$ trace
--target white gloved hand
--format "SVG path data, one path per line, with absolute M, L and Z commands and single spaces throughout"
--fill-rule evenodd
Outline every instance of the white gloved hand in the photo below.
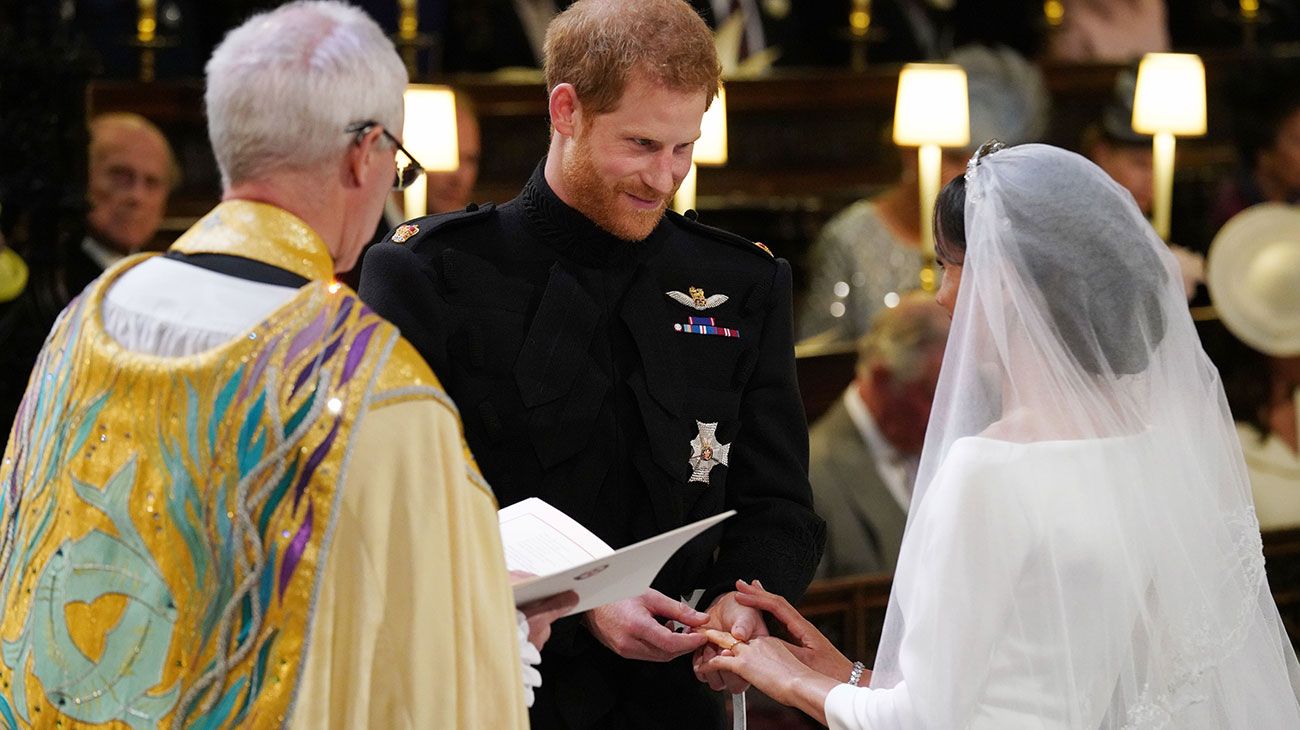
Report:
M 542 684 L 541 672 L 536 668 L 541 662 L 540 651 L 528 641 L 529 627 L 524 613 L 516 611 L 517 629 L 522 667 L 522 674 L 526 707 L 532 707 L 534 700 L 534 689 Z

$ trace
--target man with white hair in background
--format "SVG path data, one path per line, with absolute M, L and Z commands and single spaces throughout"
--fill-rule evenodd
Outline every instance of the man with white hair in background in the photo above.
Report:
M 810 428 L 810 475 L 817 512 L 827 521 L 827 544 L 816 574 L 820 578 L 893 571 L 898 557 L 949 328 L 949 317 L 930 295 L 911 291 L 896 306 L 878 312 L 868 333 L 859 340 L 856 376 L 839 401 Z
M 64 277 L 67 300 L 78 294 L 105 270 L 127 255 L 141 251 L 152 242 L 162 223 L 169 195 L 179 181 L 180 173 L 171 147 L 161 130 L 145 117 L 129 112 L 111 112 L 96 116 L 89 124 L 87 235 L 78 249 L 68 252 Z
M 206 109 L 210 136 L 223 179 L 224 200 L 160 257 L 132 257 L 114 266 L 59 318 L 37 365 L 0 469 L 0 594 L 3 598 L 0 715 L 17 727 L 106 724 L 135 727 L 520 728 L 527 724 L 520 660 L 523 634 L 540 647 L 555 615 L 573 606 L 572 594 L 532 607 L 532 621 L 516 616 L 499 539 L 495 501 L 461 438 L 459 416 L 432 373 L 396 329 L 331 280 L 334 270 L 348 269 L 373 230 L 390 188 L 411 183 L 421 170 L 410 158 L 396 160 L 407 76 L 393 46 L 366 14 L 341 2 L 295 2 L 251 19 L 227 35 L 207 65 Z

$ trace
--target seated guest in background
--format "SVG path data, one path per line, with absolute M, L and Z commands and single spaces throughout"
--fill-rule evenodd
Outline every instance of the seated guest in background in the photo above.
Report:
M 818 336 L 841 342 L 853 342 L 867 332 L 873 316 L 902 293 L 919 287 L 919 277 L 924 258 L 921 248 L 920 212 L 916 149 L 900 148 L 901 178 L 880 195 L 854 203 L 828 222 L 812 248 L 808 289 L 797 321 L 797 335 L 802 339 Z M 1049 100 L 1038 69 L 1009 48 L 995 50 L 974 46 L 958 50 L 949 61 L 962 65 L 967 70 L 970 105 L 971 149 L 945 151 L 941 178 L 946 181 L 964 172 L 967 159 L 979 141 L 995 137 L 1016 142 L 1033 141 L 1045 130 Z
M 392 44 L 364 12 L 340 2 L 285 4 L 230 31 L 207 65 L 205 103 L 209 133 L 224 185 L 223 201 L 161 256 L 129 258 L 114 266 L 62 314 L 38 363 L 0 470 L 6 528 L 0 542 L 0 597 L 3 601 L 0 710 L 23 726 L 76 725 L 339 728 L 525 728 L 527 723 L 521 649 L 534 660 L 556 611 L 573 607 L 573 596 L 530 607 L 531 621 L 516 613 L 502 553 L 494 498 L 465 447 L 455 409 L 421 358 L 397 331 L 330 278 L 349 265 L 370 236 L 394 182 L 409 183 L 410 159 L 395 169 L 407 74 Z
M 1300 448 L 1297 444 L 1297 411 L 1295 392 L 1300 386 L 1300 353 L 1284 356 L 1270 356 L 1242 342 L 1223 323 L 1201 323 L 1200 328 L 1206 352 L 1214 361 L 1220 373 L 1229 406 L 1233 414 L 1249 474 L 1256 510 L 1262 530 L 1300 526 Z
M 169 194 L 178 182 L 180 174 L 171 147 L 160 129 L 142 116 L 132 113 L 116 112 L 97 116 L 90 123 L 87 235 L 79 250 L 68 252 L 65 275 L 68 298 L 75 296 L 105 270 L 125 256 L 142 250 L 152 242 L 163 220 Z
M 1062 25 L 1048 33 L 1047 56 L 1053 60 L 1080 62 L 1122 62 L 1134 60 L 1149 52 L 1169 51 L 1170 43 L 1165 0 L 1064 0 Z
M 810 475 L 816 511 L 827 521 L 827 544 L 818 570 L 817 578 L 892 571 L 896 563 L 949 325 L 948 317 L 929 295 L 914 291 L 902 297 L 900 304 L 877 313 L 870 331 L 859 340 L 856 378 L 838 402 L 810 428 Z
M 1154 191 L 1152 137 L 1134 132 L 1131 121 L 1136 81 L 1136 67 L 1122 71 L 1117 75 L 1111 99 L 1104 108 L 1100 119 L 1086 128 L 1081 143 L 1081 151 L 1132 195 L 1142 213 L 1150 217 Z M 1204 281 L 1204 260 L 1202 256 L 1182 246 L 1171 244 L 1170 248 L 1179 264 L 1187 297 L 1190 301 L 1196 293 L 1197 286 Z
M 1210 232 L 1218 231 L 1232 216 L 1260 202 L 1300 203 L 1300 63 L 1293 61 L 1273 61 L 1261 68 L 1247 66 L 1228 88 L 1232 102 L 1234 134 L 1240 160 L 1240 170 L 1220 186 L 1210 213 Z
M 1136 72 L 1130 67 L 1117 75 L 1111 98 L 1103 109 L 1100 118 L 1085 129 L 1080 146 L 1083 153 L 1129 192 L 1144 215 L 1150 215 L 1153 197 L 1152 137 L 1133 131 L 1131 120 L 1136 80 Z
M 1248 209 L 1231 220 L 1217 235 L 1210 249 L 1211 271 L 1210 292 L 1220 320 L 1199 323 L 1206 350 L 1217 365 L 1237 427 L 1261 527 L 1268 529 L 1300 526 L 1300 397 L 1300 308 L 1295 307 L 1294 296 L 1300 289 L 1300 208 L 1267 204 Z

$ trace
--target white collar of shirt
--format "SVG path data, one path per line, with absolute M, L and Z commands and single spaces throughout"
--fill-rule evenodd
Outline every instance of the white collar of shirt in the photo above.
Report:
M 106 270 L 123 258 L 123 254 L 99 242 L 90 236 L 85 236 L 81 245 L 82 251 L 96 263 L 101 269 Z
M 227 342 L 262 322 L 295 296 L 297 289 L 250 281 L 211 271 L 157 255 L 131 268 L 107 291 L 101 311 L 105 329 L 112 338 L 128 350 L 166 357 L 189 356 L 208 350 Z
M 883 435 L 859 394 L 855 382 L 845 390 L 843 399 L 847 412 L 873 456 L 877 472 L 890 492 L 905 513 L 909 508 L 918 460 L 901 455 Z

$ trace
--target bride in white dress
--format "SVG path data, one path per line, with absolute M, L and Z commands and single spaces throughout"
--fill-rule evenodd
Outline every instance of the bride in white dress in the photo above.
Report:
M 1199 347 L 1174 259 L 1125 190 L 1081 156 L 1045 145 L 985 147 L 962 177 L 945 186 L 937 207 L 938 255 L 945 268 L 939 298 L 954 318 L 876 665 L 857 686 L 847 683 L 853 666 L 780 597 L 741 583 L 743 601 L 771 613 L 793 640 L 757 638 L 717 657 L 705 668 L 734 671 L 766 693 L 838 728 L 881 730 L 1031 729 L 1124 730 L 1280 730 L 1300 728 L 1300 670 L 1269 592 L 1246 472 L 1218 375 Z

